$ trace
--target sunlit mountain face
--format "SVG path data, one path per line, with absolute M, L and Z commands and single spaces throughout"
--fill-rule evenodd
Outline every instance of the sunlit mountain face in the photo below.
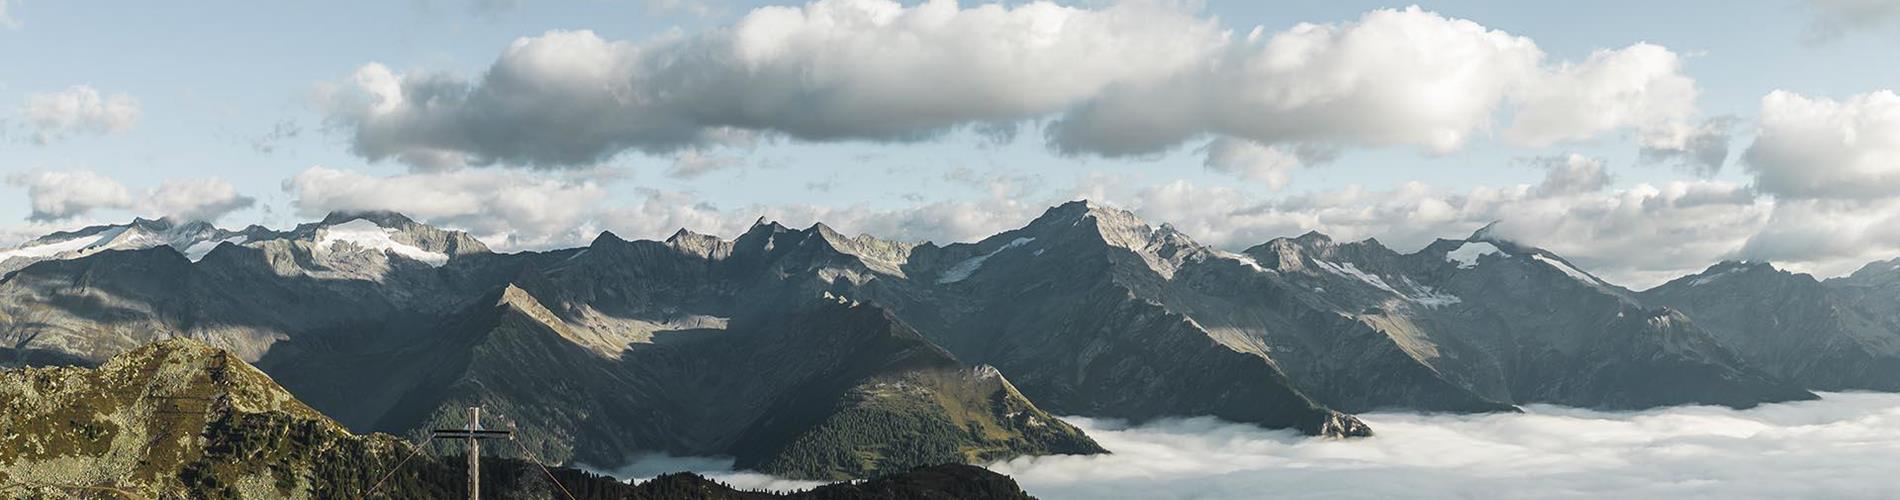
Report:
M 0 0 L 0 147 L 0 279 L 0 491 L 0 497 L 443 497 L 473 494 L 602 498 L 884 498 L 1895 497 L 1877 471 L 1900 456 L 1883 426 L 1900 378 L 1900 96 L 1900 65 L 1884 64 L 1900 41 L 1900 3 L 1832 0 L 1723 4 L 1616 1 L 1568 4 L 1066 0 L 647 0 L 632 2 L 448 0 L 272 5 L 73 4 Z

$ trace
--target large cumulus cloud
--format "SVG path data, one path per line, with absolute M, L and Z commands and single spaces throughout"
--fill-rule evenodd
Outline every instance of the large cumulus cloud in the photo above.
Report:
M 1759 188 L 1765 193 L 1791 199 L 1879 199 L 1900 195 L 1900 96 L 1889 89 L 1857 95 L 1843 100 L 1810 97 L 1786 91 L 1774 91 L 1762 98 L 1758 136 L 1744 155 L 1745 168 L 1755 176 Z
M 1697 87 L 1681 70 L 1677 54 L 1649 43 L 1602 50 L 1579 62 L 1551 61 L 1531 39 L 1418 9 L 1371 11 L 1353 22 L 1299 25 L 1274 34 L 1257 27 L 1243 35 L 1171 2 L 1126 1 L 1091 9 L 1050 3 L 961 5 L 951 0 L 933 0 L 910 6 L 887 0 L 819 0 L 797 7 L 761 7 L 730 25 L 698 33 L 632 41 L 607 40 L 590 31 L 557 31 L 517 40 L 477 79 L 367 64 L 345 81 L 325 86 L 320 98 L 331 121 L 351 133 L 354 152 L 369 159 L 393 158 L 420 166 L 493 163 L 547 167 L 589 165 L 627 150 L 664 154 L 780 136 L 811 141 L 916 141 L 964 127 L 1006 134 L 1022 123 L 1039 123 L 1050 148 L 1070 154 L 1108 155 L 1146 154 L 1220 137 L 1309 150 L 1354 146 L 1402 146 L 1433 153 L 1451 152 L 1491 130 L 1501 115 L 1518 117 L 1500 128 L 1512 143 L 1537 146 L 1628 130 L 1650 151 L 1692 148 Z
M 1743 155 L 1742 167 L 1752 176 L 1755 190 L 1775 200 L 1773 213 L 1759 232 L 1749 238 L 1739 255 L 1745 258 L 1809 263 L 1805 267 L 1824 275 L 1847 272 L 1868 261 L 1889 259 L 1900 250 L 1900 203 L 1900 97 L 1890 90 L 1879 90 L 1838 99 L 1808 96 L 1786 91 L 1773 91 L 1762 98 L 1755 139 Z

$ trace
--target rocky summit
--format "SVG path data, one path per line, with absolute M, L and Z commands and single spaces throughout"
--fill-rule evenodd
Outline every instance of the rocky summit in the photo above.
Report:
M 1814 389 L 1895 389 L 1900 326 L 1896 266 L 1886 262 L 1824 283 L 1757 264 L 1731 263 L 1640 293 L 1603 281 L 1554 253 L 1483 231 L 1400 253 L 1372 240 L 1340 242 L 1318 233 L 1275 239 L 1237 252 L 1208 247 L 1169 225 L 1151 225 L 1125 211 L 1081 200 L 1054 207 L 1022 227 L 966 244 L 909 243 L 842 234 L 821 223 L 800 230 L 763 219 L 732 239 L 681 230 L 663 241 L 629 240 L 604 232 L 583 248 L 496 254 L 470 236 L 385 212 L 341 213 L 286 231 L 196 227 L 176 237 L 88 247 L 115 232 L 155 231 L 152 220 L 60 233 L 15 249 L 0 290 L 0 364 L 93 365 L 163 338 L 191 338 L 230 351 L 351 432 L 409 436 L 459 421 L 462 407 L 480 405 L 519 424 L 521 442 L 551 461 L 608 468 L 642 454 L 732 457 L 740 468 L 810 479 L 863 478 L 944 463 L 981 463 L 1022 455 L 1103 453 L 1104 449 L 1057 414 L 1129 420 L 1206 416 L 1329 437 L 1367 436 L 1376 431 L 1349 413 L 1377 410 L 1505 413 L 1535 402 L 1612 410 L 1702 403 L 1735 407 L 1814 398 Z

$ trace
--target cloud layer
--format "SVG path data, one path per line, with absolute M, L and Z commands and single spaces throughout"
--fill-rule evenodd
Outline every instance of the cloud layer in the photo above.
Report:
M 1362 415 L 1380 434 L 1361 440 L 1319 440 L 1206 418 L 1164 421 L 1133 427 L 1109 421 L 1069 418 L 1114 454 L 1088 457 L 1065 456 L 1022 458 L 990 466 L 1017 479 L 1029 493 L 1048 499 L 1100 499 L 1403 498 L 1890 498 L 1900 494 L 1890 475 L 1900 462 L 1900 394 L 1834 393 L 1819 401 L 1769 405 L 1740 411 L 1717 407 L 1679 407 L 1624 414 L 1533 405 L 1527 413 L 1469 416 L 1387 413 Z
M 477 163 L 565 167 L 592 165 L 627 150 L 660 154 L 781 137 L 810 141 L 918 141 L 966 127 L 1008 136 L 1023 123 L 1040 123 L 1048 146 L 1063 153 L 1113 156 L 1149 154 L 1219 137 L 1210 153 L 1232 152 L 1236 140 L 1311 151 L 1362 146 L 1401 146 L 1438 154 L 1458 150 L 1509 114 L 1502 136 L 1514 144 L 1541 146 L 1626 130 L 1638 135 L 1644 148 L 1662 155 L 1704 147 L 1715 129 L 1694 127 L 1696 88 L 1673 51 L 1648 43 L 1598 51 L 1580 62 L 1550 61 L 1532 40 L 1416 8 L 1371 11 L 1354 22 L 1300 25 L 1272 34 L 1258 27 L 1243 35 L 1171 2 L 1117 2 L 1097 9 L 1036 2 L 1012 6 L 933 0 L 909 7 L 890 0 L 816 0 L 799 7 L 760 7 L 728 26 L 689 35 L 671 35 L 640 41 L 607 40 L 589 31 L 556 31 L 516 40 L 477 80 L 428 71 L 400 72 L 372 62 L 344 81 L 324 86 L 319 98 L 331 122 L 351 133 L 353 151 L 370 160 L 392 158 L 424 168 Z M 1274 181 L 1277 173 L 1210 159 L 1210 167 Z
M 1533 404 L 1524 414 L 1454 415 L 1378 413 L 1360 415 L 1380 432 L 1372 438 L 1347 440 L 1318 439 L 1205 417 L 1164 420 L 1133 426 L 1117 421 L 1065 416 L 1112 452 L 1108 455 L 1023 457 L 987 465 L 990 469 L 1013 477 L 1030 493 L 1044 499 L 1188 499 L 1209 500 L 1271 498 L 1383 499 L 1388 498 L 1681 498 L 1689 499 L 1890 498 L 1900 494 L 1900 487 L 1888 479 L 1900 460 L 1900 395 L 1880 393 L 1823 393 L 1823 400 L 1766 405 L 1748 410 L 1701 406 L 1675 407 L 1636 412 L 1604 412 Z M 694 470 L 743 489 L 792 490 L 815 484 L 731 470 L 731 459 L 645 456 L 626 468 L 604 472 L 623 479 L 644 480 L 671 471 Z

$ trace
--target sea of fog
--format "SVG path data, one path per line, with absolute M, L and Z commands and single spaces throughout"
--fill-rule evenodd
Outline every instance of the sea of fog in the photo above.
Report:
M 1346 440 L 1315 439 L 1207 418 L 1174 419 L 1134 425 L 1112 420 L 1067 417 L 1113 453 L 1108 455 L 1032 457 L 990 464 L 988 468 L 1014 477 L 1030 494 L 1046 499 L 1459 498 L 1900 498 L 1900 394 L 1825 393 L 1822 400 L 1768 405 L 1742 411 L 1718 407 L 1677 407 L 1635 412 L 1607 412 L 1537 405 L 1522 414 L 1446 415 L 1375 413 L 1359 415 L 1378 432 L 1374 438 Z M 730 470 L 731 460 L 647 457 L 612 473 L 618 477 L 643 479 L 672 470 L 695 470 L 742 488 L 799 489 L 813 484 Z

